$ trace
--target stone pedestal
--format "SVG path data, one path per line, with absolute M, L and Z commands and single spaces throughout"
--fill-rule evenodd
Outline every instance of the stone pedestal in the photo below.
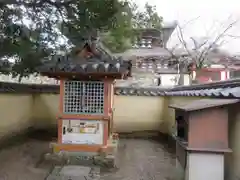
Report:
M 66 166 L 60 167 L 62 166 L 56 166 L 46 179 L 47 180 L 96 180 L 100 179 L 100 168 L 96 167 L 77 166 L 72 166 L 68 165 Z
M 118 144 L 119 144 L 118 140 L 109 139 L 108 144 L 105 148 L 102 148 L 100 152 L 72 152 L 66 151 L 56 152 L 54 149 L 54 143 L 51 144 L 52 149 L 53 149 L 52 153 L 49 153 L 45 155 L 45 160 L 49 161 L 50 162 L 54 165 L 76 165 L 93 166 L 98 166 L 102 168 L 109 168 L 107 169 L 116 168 L 118 165 L 117 160 Z

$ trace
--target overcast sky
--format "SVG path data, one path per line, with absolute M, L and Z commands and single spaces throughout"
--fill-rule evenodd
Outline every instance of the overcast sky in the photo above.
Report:
M 146 2 L 152 5 L 156 5 L 158 13 L 163 17 L 164 21 L 170 22 L 171 21 L 177 20 L 181 25 L 185 25 L 185 23 L 198 17 L 200 17 L 187 25 L 184 29 L 184 35 L 187 39 L 190 37 L 199 37 L 211 35 L 215 35 L 225 29 L 228 24 L 239 18 L 239 23 L 227 33 L 236 36 L 240 36 L 240 0 L 203 0 L 199 1 L 191 0 L 134 0 L 142 8 Z M 236 39 L 228 38 L 223 48 L 233 53 L 240 53 L 240 38 Z M 175 34 L 173 34 L 172 40 L 168 43 L 172 44 L 176 43 L 177 39 Z

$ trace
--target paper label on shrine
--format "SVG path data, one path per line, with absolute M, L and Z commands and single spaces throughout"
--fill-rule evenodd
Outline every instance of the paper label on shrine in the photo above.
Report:
M 63 120 L 63 128 L 62 143 L 67 144 L 88 144 L 99 145 L 103 144 L 103 127 L 104 129 L 103 123 L 102 121 L 86 120 Z

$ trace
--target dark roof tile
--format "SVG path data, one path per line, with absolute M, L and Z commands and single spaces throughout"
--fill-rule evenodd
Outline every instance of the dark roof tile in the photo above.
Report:
M 240 100 L 238 99 L 203 99 L 199 100 L 193 101 L 189 103 L 185 103 L 169 105 L 169 107 L 176 109 L 182 110 L 185 111 L 194 111 L 209 108 L 222 106 L 227 105 L 234 104 L 240 102 Z
M 197 85 L 187 86 L 183 86 L 175 87 L 166 91 L 165 90 L 165 95 L 170 96 L 191 96 L 208 97 L 212 97 L 231 98 L 240 98 L 240 79 L 236 79 L 232 80 L 217 82 L 203 84 Z
M 82 74 L 103 73 L 117 73 L 122 74 L 127 73 L 131 71 L 131 66 L 132 66 L 131 62 L 121 61 L 122 60 L 106 61 L 102 62 L 97 59 L 88 59 L 90 60 L 84 59 L 85 60 L 80 59 L 79 61 L 74 63 L 74 62 L 70 60 L 68 61 L 67 62 L 65 58 L 62 59 L 57 57 L 57 61 L 50 61 L 46 62 L 43 66 L 39 68 L 39 70 L 42 74 L 49 73 L 55 74 L 56 73 L 78 73 Z
M 102 50 L 96 49 L 92 49 L 92 45 L 91 47 L 87 41 L 84 46 L 89 46 L 88 51 L 90 47 L 90 49 L 89 53 L 92 55 L 88 56 L 79 56 L 82 54 L 76 54 L 75 57 L 55 55 L 51 59 L 51 60 L 44 61 L 42 66 L 38 68 L 39 72 L 43 75 L 46 75 L 50 77 L 56 77 L 56 74 L 67 74 L 74 73 L 80 75 L 85 75 L 87 76 L 91 74 L 91 75 L 104 74 L 104 76 L 106 76 L 112 74 L 120 74 L 119 78 L 122 75 L 129 76 L 130 76 L 131 72 L 132 65 L 131 61 L 123 61 L 123 60 L 119 58 L 117 59 L 109 54 L 101 48 L 100 49 Z

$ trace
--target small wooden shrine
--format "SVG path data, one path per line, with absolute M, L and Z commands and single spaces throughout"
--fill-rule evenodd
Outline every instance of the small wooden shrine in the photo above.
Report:
M 233 99 L 202 99 L 186 104 L 172 105 L 168 106 L 175 109 L 176 125 L 176 135 L 174 136 L 176 139 L 176 151 L 178 168 L 184 169 L 185 180 L 204 180 L 208 179 L 215 180 L 224 180 L 224 154 L 230 152 L 228 141 L 228 109 L 230 105 L 239 102 L 239 100 Z
M 39 70 L 42 75 L 61 80 L 60 81 L 60 92 L 59 111 L 57 116 L 58 120 L 58 141 L 54 146 L 54 151 L 56 152 L 100 152 L 109 148 L 109 140 L 113 133 L 113 107 L 114 85 L 115 79 L 126 79 L 131 73 L 131 69 L 132 65 L 130 61 L 123 61 L 119 59 L 116 59 L 97 47 L 96 43 L 92 41 L 86 41 L 83 47 L 79 48 L 75 56 L 70 58 L 66 56 L 62 57 L 54 57 L 53 60 L 46 62 Z

